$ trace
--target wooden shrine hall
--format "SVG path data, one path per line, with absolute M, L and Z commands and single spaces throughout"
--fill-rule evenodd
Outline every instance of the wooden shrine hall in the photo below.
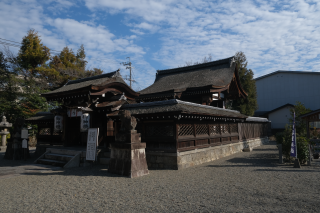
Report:
M 214 106 L 223 108 L 225 100 L 228 100 L 247 97 L 246 93 L 242 88 L 240 83 L 237 65 L 234 60 L 234 56 L 226 59 L 206 63 L 190 66 L 158 71 L 157 70 L 155 83 L 139 92 L 141 94 L 135 99 L 139 102 L 145 102 L 175 99 L 206 105 Z
M 55 120 L 54 125 L 51 123 L 51 126 L 46 127 L 47 131 L 39 130 L 39 134 L 45 134 L 49 135 L 56 134 L 61 134 L 60 141 L 51 142 L 51 144 L 58 144 L 66 146 L 85 146 L 86 144 L 87 132 L 90 127 L 94 128 L 99 127 L 101 132 L 99 136 L 99 145 L 107 145 L 108 141 L 112 141 L 113 131 L 113 121 L 107 118 L 106 116 L 102 117 L 98 112 L 110 113 L 114 111 L 118 111 L 123 104 L 136 103 L 135 98 L 139 95 L 129 87 L 124 81 L 120 74 L 119 69 L 118 71 L 91 77 L 70 81 L 64 86 L 60 88 L 41 95 L 49 101 L 56 101 L 61 104 L 60 108 L 51 111 L 51 113 L 55 115 Z M 42 127 L 44 118 L 37 119 L 37 115 L 35 117 L 27 119 L 31 122 L 35 123 L 39 122 Z
M 137 120 L 137 132 L 141 134 L 141 141 L 146 143 L 146 155 L 148 167 L 153 168 L 179 169 L 207 162 L 245 150 L 250 151 L 255 147 L 268 141 L 267 134 L 270 124 L 268 119 L 249 117 L 237 111 L 225 109 L 224 102 L 228 100 L 247 97 L 246 92 L 242 89 L 239 79 L 238 69 L 233 57 L 225 59 L 186 67 L 157 71 L 155 83 L 138 93 L 134 91 L 125 83 L 120 74 L 119 70 L 114 72 L 92 77 L 70 81 L 64 86 L 56 90 L 41 95 L 49 101 L 56 101 L 60 103 L 61 107 L 52 111 L 47 117 L 54 116 L 54 122 L 43 123 L 45 119 L 30 118 L 27 120 L 35 124 L 42 121 L 38 133 L 38 146 L 41 146 L 44 131 L 49 136 L 55 134 L 60 135 L 60 139 L 50 140 L 50 146 L 71 147 L 85 147 L 88 128 L 99 128 L 98 146 L 106 152 L 108 152 L 109 143 L 115 142 L 115 136 L 120 129 L 121 123 L 118 114 L 120 110 L 128 110 Z M 109 155 L 101 154 L 101 159 Z

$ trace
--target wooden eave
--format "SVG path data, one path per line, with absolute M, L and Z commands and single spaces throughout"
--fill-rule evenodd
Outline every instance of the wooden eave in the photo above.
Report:
M 170 90 L 159 93 L 155 93 L 151 94 L 140 95 L 137 99 L 141 100 L 152 99 L 159 99 L 169 97 L 175 98 L 173 97 L 178 94 L 179 96 L 192 95 L 207 94 L 216 92 L 220 92 L 224 91 L 228 89 L 230 84 L 226 84 L 228 85 L 222 86 L 209 85 L 207 86 L 201 87 L 197 87 L 180 89 Z
M 244 122 L 246 118 L 237 117 L 233 117 L 224 115 L 217 115 L 202 113 L 195 113 L 183 111 L 171 111 L 169 112 L 154 113 L 142 114 L 133 114 L 131 115 L 135 117 L 141 121 L 163 120 L 167 120 L 170 119 L 178 121 L 189 120 L 198 120 L 203 121 L 210 120 L 216 122 Z M 113 112 L 107 115 L 107 117 L 109 117 L 113 119 L 119 120 L 118 115 L 118 110 L 117 112 Z
M 124 91 L 127 97 L 128 96 L 134 98 L 139 96 L 139 93 L 138 93 L 134 91 L 128 86 L 122 83 L 116 82 L 111 83 L 106 85 L 95 86 L 91 86 L 91 90 L 93 90 L 92 92 L 94 91 L 101 90 L 103 91 L 105 89 L 112 88 L 117 89 L 117 90 L 122 92 L 121 89 L 122 89 L 126 90 Z
M 120 93 L 126 92 L 125 93 L 125 95 L 128 99 L 133 100 L 138 96 L 140 95 L 134 91 L 129 87 L 121 83 L 115 82 L 102 86 L 89 86 L 74 90 L 66 91 L 57 93 L 47 94 L 41 94 L 41 96 L 46 98 L 48 100 L 46 101 L 60 100 L 65 99 L 70 97 L 82 97 L 88 94 L 89 95 L 101 95 L 109 91 L 114 91 Z

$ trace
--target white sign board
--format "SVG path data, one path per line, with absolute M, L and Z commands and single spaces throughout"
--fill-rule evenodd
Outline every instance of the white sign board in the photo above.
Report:
M 54 119 L 54 130 L 57 131 L 62 131 L 63 129 L 63 116 L 55 116 Z
M 83 113 L 81 117 L 80 130 L 82 132 L 87 132 L 90 127 L 90 115 L 87 113 Z
M 28 144 L 26 139 L 23 139 L 22 142 L 22 148 L 28 148 Z
M 86 160 L 91 161 L 95 161 L 96 159 L 96 149 L 98 141 L 99 129 L 100 128 L 89 128 L 88 131 L 87 145 L 86 154 Z
M 24 139 L 28 139 L 28 130 L 24 129 L 22 130 L 21 131 L 21 138 Z

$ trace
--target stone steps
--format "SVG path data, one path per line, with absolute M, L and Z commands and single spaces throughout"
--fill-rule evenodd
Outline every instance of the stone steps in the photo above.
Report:
M 62 167 L 68 162 L 63 161 L 48 159 L 39 159 L 38 162 L 40 164 L 49 165 Z
M 78 167 L 80 166 L 80 161 L 82 152 L 81 151 L 60 149 L 49 148 L 49 149 L 35 161 L 35 163 L 48 165 L 57 166 L 65 168 Z
M 63 161 L 67 162 L 71 160 L 74 156 L 75 155 L 70 155 L 58 154 L 52 153 L 49 153 L 45 154 L 45 159 L 49 159 Z

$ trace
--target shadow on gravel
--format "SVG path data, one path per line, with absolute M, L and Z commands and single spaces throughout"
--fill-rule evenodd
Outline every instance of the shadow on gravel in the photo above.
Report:
M 292 170 L 284 169 L 279 170 L 281 169 L 257 169 L 254 171 L 260 171 L 264 172 L 265 171 L 280 172 L 315 172 L 319 173 L 319 170 L 306 170 L 306 168 L 303 168 L 303 167 L 299 169 L 298 168 L 296 169 L 290 169 Z M 291 168 L 294 166 L 290 166 Z
M 63 176 L 81 176 L 85 177 L 92 176 L 98 176 L 120 178 L 118 177 L 128 178 L 125 176 L 114 174 L 108 173 L 108 169 L 103 166 L 99 165 L 95 165 L 97 166 L 93 166 L 93 168 L 87 167 L 79 167 L 66 169 L 62 169 L 56 170 L 58 169 L 48 170 L 44 172 L 38 172 L 33 169 L 28 170 L 30 171 L 29 173 L 27 169 L 26 168 L 26 172 L 22 173 L 22 175 L 29 175 L 46 176 L 50 176 L 56 175 Z
M 0 167 L 12 167 L 28 165 L 33 164 L 33 162 L 38 158 L 34 156 L 34 150 L 30 150 L 30 156 L 26 161 L 22 159 L 18 160 L 12 160 L 4 159 L 5 153 L 3 152 L 0 153 Z
M 208 167 L 244 167 L 253 166 L 270 167 L 274 167 L 279 166 L 278 161 L 277 155 L 273 154 L 257 154 L 253 155 L 249 156 L 251 157 L 241 158 L 233 158 L 225 161 L 233 164 L 231 165 L 227 165 L 229 164 L 223 165 L 208 165 Z
M 254 151 L 278 151 L 278 149 L 274 149 L 270 148 L 271 149 L 254 149 Z

